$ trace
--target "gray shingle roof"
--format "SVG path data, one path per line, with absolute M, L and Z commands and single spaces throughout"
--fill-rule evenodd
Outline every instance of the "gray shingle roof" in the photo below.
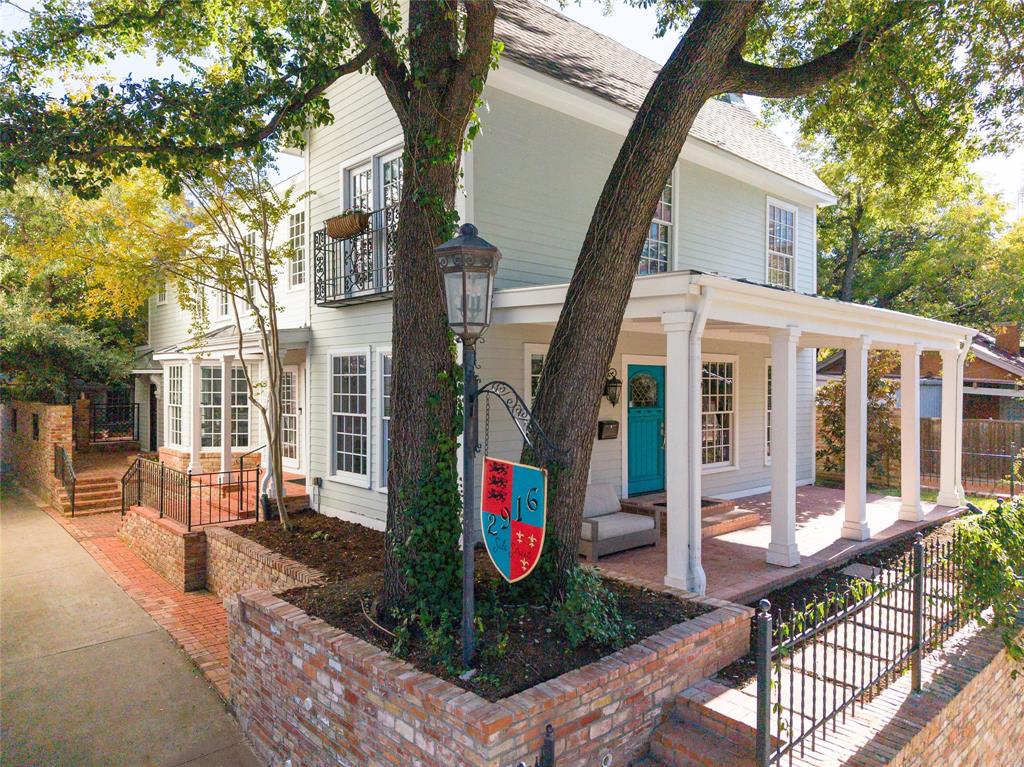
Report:
M 505 44 L 503 57 L 534 70 L 553 77 L 631 110 L 638 110 L 661 66 L 637 52 L 565 16 L 536 0 L 496 0 L 498 11 L 495 36 Z M 744 106 L 712 99 L 703 106 L 691 130 L 691 135 L 755 164 L 813 189 L 830 194 L 830 190 L 802 160 L 771 131 L 759 125 L 754 114 Z

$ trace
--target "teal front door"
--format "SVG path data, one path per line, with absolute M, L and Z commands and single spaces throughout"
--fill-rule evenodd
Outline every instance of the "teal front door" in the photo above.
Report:
M 630 495 L 660 491 L 665 488 L 664 394 L 665 368 L 659 365 L 629 365 L 628 370 L 627 392 L 628 464 L 628 491 Z

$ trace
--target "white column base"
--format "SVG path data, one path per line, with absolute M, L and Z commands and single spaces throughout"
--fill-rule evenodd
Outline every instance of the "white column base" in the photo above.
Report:
M 903 521 L 918 522 L 923 521 L 925 516 L 922 505 L 919 503 L 905 503 L 901 505 L 898 514 L 898 518 Z
M 770 564 L 785 567 L 792 567 L 800 564 L 800 555 L 798 547 L 795 543 L 787 544 L 783 544 L 772 542 L 769 545 L 766 555 L 766 562 Z
M 666 575 L 663 580 L 665 585 L 672 588 L 689 591 L 688 582 L 684 579 Z
M 699 573 L 691 573 L 686 578 L 682 578 L 666 575 L 663 580 L 665 586 L 694 593 L 700 595 L 704 595 L 706 588 L 706 580 L 702 567 Z
M 937 498 L 937 504 L 941 506 L 952 507 L 957 507 L 963 504 L 963 500 L 955 492 L 947 491 L 940 491 Z
M 869 540 L 871 536 L 869 526 L 867 522 L 860 522 L 845 520 L 842 529 L 842 538 L 851 540 L 862 541 Z

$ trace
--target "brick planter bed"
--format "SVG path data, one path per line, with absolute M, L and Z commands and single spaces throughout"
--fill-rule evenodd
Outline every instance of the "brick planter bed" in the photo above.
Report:
M 589 767 L 610 753 L 616 766 L 646 750 L 648 738 L 681 691 L 748 651 L 751 609 L 715 600 L 696 600 L 715 608 L 698 618 L 671 627 L 603 659 L 493 703 L 437 677 L 420 671 L 370 644 L 331 626 L 265 591 L 245 591 L 227 600 L 231 693 L 239 723 L 258 754 L 269 763 L 301 765 L 338 764 L 367 767 L 417 764 L 426 767 L 507 767 L 523 760 L 531 764 L 539 751 L 546 724 L 554 725 L 559 767 Z
M 256 588 L 276 593 L 294 588 L 319 585 L 324 582 L 325 576 L 319 571 L 288 558 L 223 527 L 210 527 L 205 530 L 206 540 L 206 585 L 209 590 L 223 597 L 248 589 Z

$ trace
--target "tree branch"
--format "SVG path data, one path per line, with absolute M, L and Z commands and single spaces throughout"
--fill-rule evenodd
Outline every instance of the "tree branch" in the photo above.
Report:
M 353 22 L 366 47 L 377 51 L 375 62 L 375 73 L 403 125 L 407 121 L 411 85 L 409 72 L 391 39 L 382 27 L 380 19 L 369 2 L 364 2 L 353 16 Z
M 453 106 L 465 104 L 467 97 L 475 97 L 477 86 L 481 86 L 490 66 L 494 33 L 494 26 L 497 13 L 493 0 L 477 0 L 466 2 L 465 50 L 456 68 L 451 88 L 447 96 L 445 114 L 451 114 Z M 458 110 L 460 114 L 469 108 Z

